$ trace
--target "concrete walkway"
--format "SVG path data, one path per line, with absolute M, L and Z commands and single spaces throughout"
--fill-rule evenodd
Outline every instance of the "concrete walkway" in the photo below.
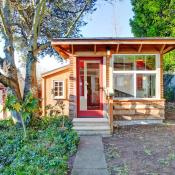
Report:
M 100 136 L 81 136 L 80 138 L 80 142 L 76 156 L 73 166 L 72 175 L 108 175 L 107 166 L 105 159 L 104 150 L 102 142 L 102 137 Z

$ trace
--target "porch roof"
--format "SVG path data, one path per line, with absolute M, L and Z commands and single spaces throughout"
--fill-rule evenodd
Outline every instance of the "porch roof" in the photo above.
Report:
M 154 37 L 138 38 L 118 38 L 109 37 L 105 38 L 61 38 L 53 39 L 51 43 L 53 48 L 58 52 L 65 58 L 69 57 L 71 55 L 76 55 L 76 53 L 81 52 L 94 52 L 94 54 L 101 53 L 105 53 L 108 48 L 111 52 L 111 54 L 134 53 L 134 54 L 138 53 L 157 53 L 164 54 L 175 49 L 175 38 L 164 37 L 160 37 L 152 38 Z

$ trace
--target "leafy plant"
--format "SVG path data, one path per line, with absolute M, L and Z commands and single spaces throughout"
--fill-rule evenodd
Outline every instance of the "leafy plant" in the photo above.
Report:
M 60 114 L 63 116 L 62 121 L 62 128 L 64 128 L 64 122 L 65 118 L 64 117 L 64 113 L 65 105 L 63 100 L 57 99 L 55 104 L 53 105 L 50 104 L 45 107 L 46 111 L 46 114 L 53 117 L 54 116 L 56 116 Z
M 34 98 L 32 94 L 33 93 L 28 93 L 23 101 L 19 101 L 16 96 L 10 93 L 7 96 L 5 103 L 6 108 L 11 111 L 15 111 L 21 114 L 22 118 L 21 116 L 21 121 L 24 133 L 24 137 L 25 139 L 27 135 L 26 132 L 26 128 L 25 123 L 27 120 L 27 118 L 30 118 L 32 114 L 38 111 L 39 109 L 38 103 L 38 99 Z
M 0 124 L 5 126 L 0 131 L 0 174 L 4 175 L 9 174 L 24 174 L 28 175 L 33 174 L 43 174 L 62 175 L 67 174 L 68 166 L 68 158 L 76 152 L 79 141 L 79 137 L 76 132 L 72 128 L 72 124 L 71 120 L 67 117 L 65 117 L 65 124 L 66 130 L 59 129 L 62 127 L 62 119 L 61 115 L 56 117 L 47 117 L 41 118 L 38 126 L 37 126 L 35 122 L 35 127 L 31 125 L 28 128 L 28 140 L 22 140 L 22 130 L 17 129 L 14 125 L 9 125 L 9 121 L 4 122 L 3 125 L 0 121 Z

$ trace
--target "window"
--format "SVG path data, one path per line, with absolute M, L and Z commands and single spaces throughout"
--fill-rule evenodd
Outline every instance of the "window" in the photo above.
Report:
M 53 86 L 54 91 L 53 93 L 54 95 L 55 100 L 56 99 L 60 99 L 64 98 L 64 81 L 54 81 L 54 88 Z
M 132 75 L 128 74 L 119 74 L 119 77 L 118 74 L 114 74 L 114 84 L 118 86 L 115 86 L 114 92 L 117 97 L 134 97 L 134 85 L 133 87 L 134 81 L 134 76 L 131 74 Z
M 152 74 L 146 74 L 148 75 L 142 74 L 138 74 L 136 75 L 137 81 L 136 96 L 138 98 L 151 98 L 156 96 L 155 91 L 155 85 L 156 79 L 156 75 Z
M 157 78 L 156 62 L 157 58 L 156 55 L 114 55 L 113 58 L 113 81 L 114 97 L 119 98 L 156 98 L 156 76 Z

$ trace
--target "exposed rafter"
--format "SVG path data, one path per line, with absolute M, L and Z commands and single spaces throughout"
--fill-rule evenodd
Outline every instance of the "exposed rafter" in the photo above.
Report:
M 160 53 L 162 54 L 166 46 L 166 44 L 163 44 L 161 48 Z
M 120 48 L 120 44 L 117 44 L 116 51 L 116 53 L 118 53 Z
M 73 55 L 73 54 L 70 53 L 66 50 L 60 46 L 57 46 L 53 48 L 60 54 L 61 58 L 62 57 L 66 59 L 67 59 Z
M 170 51 L 174 48 L 175 48 L 175 47 L 171 46 L 167 47 L 165 50 L 164 48 L 163 54 L 164 54 Z
M 138 53 L 140 53 L 142 49 L 142 46 L 144 45 L 140 44 L 138 51 Z

